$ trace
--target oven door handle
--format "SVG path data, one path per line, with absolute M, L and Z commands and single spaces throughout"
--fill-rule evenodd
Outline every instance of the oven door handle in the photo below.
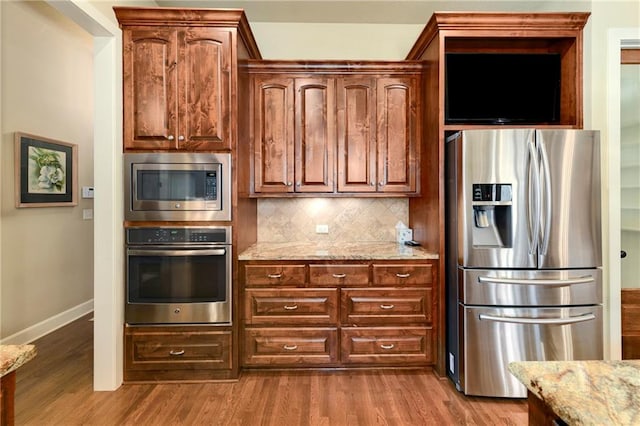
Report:
M 144 250 L 132 249 L 128 250 L 128 255 L 141 256 L 222 256 L 226 255 L 226 249 L 222 248 L 215 249 L 211 249 L 175 250 Z

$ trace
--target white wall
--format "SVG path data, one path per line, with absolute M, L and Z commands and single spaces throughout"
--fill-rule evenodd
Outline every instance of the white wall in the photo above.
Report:
M 3 343 L 23 343 L 38 337 L 42 330 L 49 331 L 51 326 L 43 326 L 42 322 L 52 321 L 58 326 L 92 310 L 93 284 L 93 221 L 82 219 L 82 209 L 93 209 L 92 200 L 79 199 L 76 207 L 16 208 L 14 204 L 14 131 L 25 132 L 71 143 L 78 144 L 78 186 L 93 186 L 93 64 L 92 39 L 85 32 L 43 2 L 2 2 L 2 153 L 0 166 L 2 179 L 1 216 L 1 322 L 0 333 Z

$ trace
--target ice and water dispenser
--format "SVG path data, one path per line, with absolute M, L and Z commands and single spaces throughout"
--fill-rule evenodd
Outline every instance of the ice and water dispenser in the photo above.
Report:
M 473 183 L 473 196 L 472 201 L 474 224 L 472 231 L 473 246 L 502 247 L 508 248 L 512 246 L 511 220 L 512 188 L 511 184 L 491 184 L 483 183 L 481 184 Z

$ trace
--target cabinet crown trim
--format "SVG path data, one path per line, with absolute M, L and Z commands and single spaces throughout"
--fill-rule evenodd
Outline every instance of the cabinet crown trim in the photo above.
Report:
M 584 27 L 590 15 L 590 12 L 571 12 L 565 13 L 551 12 L 543 13 L 501 12 L 435 12 L 426 25 L 406 57 L 407 60 L 415 60 L 420 58 L 431 41 L 439 31 L 447 30 L 452 31 L 464 31 L 468 36 L 470 32 L 477 31 L 489 32 L 497 30 L 521 33 L 534 30 L 555 31 L 567 33 L 581 31 Z
M 150 8 L 115 6 L 113 8 L 120 27 L 136 25 L 141 26 L 156 26 L 160 25 L 173 26 L 198 26 L 236 28 L 239 36 L 249 53 L 251 58 L 258 59 L 262 58 L 247 18 L 243 9 L 202 9 L 164 8 Z

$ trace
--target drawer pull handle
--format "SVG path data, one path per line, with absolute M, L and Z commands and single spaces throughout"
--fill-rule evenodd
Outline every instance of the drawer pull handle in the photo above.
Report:
M 411 274 L 410 273 L 406 273 L 400 274 L 401 273 L 396 273 L 396 276 L 399 278 L 406 278 L 410 277 Z
M 293 351 L 297 350 L 298 346 L 296 345 L 284 345 L 283 348 L 284 349 L 288 351 Z
M 179 356 L 184 355 L 185 351 L 186 350 L 170 350 L 169 355 L 172 356 Z
M 345 278 L 346 276 L 346 274 L 345 273 L 342 273 L 338 274 L 333 274 L 331 275 L 335 278 Z
M 394 348 L 396 346 L 393 344 L 381 344 L 380 346 L 382 349 L 389 350 Z
M 393 309 L 395 306 L 392 304 L 381 304 L 380 307 L 381 309 L 388 310 Z
M 282 277 L 282 274 L 280 273 L 276 274 L 267 274 L 267 277 L 270 278 L 274 279 L 278 279 Z
M 298 309 L 298 305 L 285 305 L 284 308 L 286 310 L 294 310 Z

